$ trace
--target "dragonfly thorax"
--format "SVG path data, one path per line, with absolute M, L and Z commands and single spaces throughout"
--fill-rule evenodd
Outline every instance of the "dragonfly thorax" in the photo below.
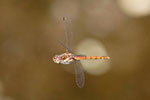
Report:
M 71 53 L 62 53 L 64 54 L 56 55 L 54 56 L 53 60 L 55 63 L 68 64 L 69 64 L 74 61 L 74 55 Z

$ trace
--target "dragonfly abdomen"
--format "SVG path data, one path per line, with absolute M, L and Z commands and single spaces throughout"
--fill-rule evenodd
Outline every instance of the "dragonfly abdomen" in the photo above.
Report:
M 106 56 L 83 56 L 85 57 L 76 56 L 75 59 L 78 60 L 84 60 L 88 59 L 86 60 L 91 59 L 110 59 L 110 57 Z

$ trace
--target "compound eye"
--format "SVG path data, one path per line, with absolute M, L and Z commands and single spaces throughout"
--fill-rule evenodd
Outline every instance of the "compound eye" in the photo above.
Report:
M 56 63 L 60 63 L 59 59 L 56 59 Z
M 55 62 L 58 63 L 60 63 L 59 56 L 56 56 L 55 58 Z

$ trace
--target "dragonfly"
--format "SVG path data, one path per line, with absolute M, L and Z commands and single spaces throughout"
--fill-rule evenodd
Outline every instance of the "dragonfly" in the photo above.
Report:
M 110 57 L 108 56 L 91 56 L 81 55 L 77 55 L 73 52 L 72 48 L 73 36 L 72 26 L 71 19 L 67 18 L 68 17 L 63 17 L 63 21 L 64 27 L 66 38 L 66 42 L 65 44 L 62 42 L 58 40 L 58 42 L 66 51 L 67 52 L 57 55 L 56 54 L 53 58 L 54 63 L 61 64 L 69 64 L 74 63 L 75 75 L 75 80 L 78 87 L 81 88 L 84 86 L 85 82 L 85 77 L 82 65 L 80 61 L 81 60 L 97 59 L 110 59 Z

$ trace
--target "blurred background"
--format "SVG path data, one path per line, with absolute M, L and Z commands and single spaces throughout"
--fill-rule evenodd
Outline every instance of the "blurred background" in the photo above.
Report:
M 20 0 L 0 0 L 0 100 L 150 100 L 150 66 L 149 62 L 150 58 L 150 15 L 150 0 Z M 52 60 L 54 55 L 63 53 L 66 51 L 58 44 L 57 40 L 65 41 L 65 33 L 62 18 L 64 15 L 72 19 L 72 27 L 74 33 L 73 42 L 74 40 L 73 49 L 76 54 L 82 54 L 94 56 L 110 56 L 111 60 L 104 61 L 96 60 L 81 61 L 85 72 L 85 86 L 81 89 L 76 86 L 74 75 L 74 69 L 72 64 L 68 65 L 55 64 Z

